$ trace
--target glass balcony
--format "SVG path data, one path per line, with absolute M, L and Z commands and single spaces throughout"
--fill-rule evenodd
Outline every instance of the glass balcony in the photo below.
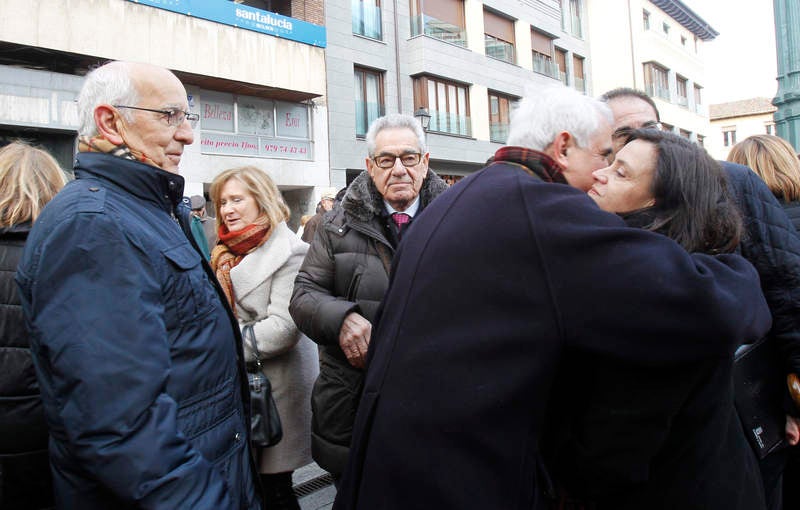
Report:
M 550 57 L 534 51 L 532 63 L 534 72 L 558 79 L 560 72 L 557 65 L 552 60 Z
M 471 136 L 471 125 L 469 116 L 450 113 L 445 111 L 430 110 L 431 117 L 429 131 L 443 133 L 465 136 Z
M 511 63 L 514 63 L 514 47 L 512 44 L 489 35 L 485 33 L 485 47 L 486 55 L 491 57 Z
M 585 79 L 584 78 L 574 77 L 573 80 L 573 87 L 577 90 L 585 93 L 586 91 Z
M 506 143 L 507 137 L 508 137 L 509 125 L 508 123 L 490 123 L 490 141 L 498 143 Z
M 374 0 L 352 0 L 352 12 L 353 16 L 352 23 L 352 33 L 380 40 L 382 39 L 382 29 L 381 10 L 379 6 L 374 4 Z
M 432 37 L 454 44 L 466 47 L 466 33 L 463 27 L 453 25 L 424 14 L 411 17 L 411 37 L 423 34 Z
M 670 97 L 669 89 L 664 87 L 660 87 L 654 84 L 647 84 L 645 87 L 647 94 L 653 97 L 657 97 L 669 101 Z

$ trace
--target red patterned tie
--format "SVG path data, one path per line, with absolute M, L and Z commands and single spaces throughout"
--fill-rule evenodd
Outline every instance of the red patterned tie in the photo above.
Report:
M 393 213 L 391 216 L 393 220 L 397 226 L 398 230 L 398 236 L 401 236 L 406 226 L 410 221 L 410 215 L 403 213 Z

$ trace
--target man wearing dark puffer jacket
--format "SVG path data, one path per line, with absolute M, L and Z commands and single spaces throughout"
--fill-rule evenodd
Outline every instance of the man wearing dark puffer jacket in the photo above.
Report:
M 320 373 L 312 393 L 312 455 L 316 462 L 338 479 L 346 464 L 352 430 L 364 374 L 364 363 L 378 306 L 388 286 L 390 265 L 400 238 L 413 223 L 413 218 L 448 187 L 428 166 L 429 155 L 426 150 L 423 130 L 413 117 L 406 115 L 390 115 L 373 121 L 366 138 L 369 156 L 366 160 L 366 169 L 350 185 L 340 205 L 325 215 L 297 276 L 289 310 L 299 329 L 320 346 Z

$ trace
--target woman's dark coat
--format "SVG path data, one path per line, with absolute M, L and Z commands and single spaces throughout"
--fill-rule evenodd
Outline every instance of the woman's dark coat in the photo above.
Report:
M 14 278 L 30 228 L 30 224 L 21 224 L 0 229 L 0 508 L 43 508 L 53 505 L 52 485 L 47 448 L 48 444 L 48 434 L 29 346 L 29 340 Z
M 546 483 L 539 469 L 541 444 L 550 440 L 543 432 L 556 372 L 576 351 L 638 366 L 680 366 L 731 355 L 731 338 L 754 340 L 769 328 L 769 315 L 752 266 L 738 256 L 688 255 L 680 246 L 663 236 L 626 227 L 618 217 L 600 211 L 587 195 L 566 185 L 540 182 L 517 164 L 495 164 L 461 181 L 427 208 L 404 239 L 394 263 L 392 280 L 374 336 L 348 466 L 333 508 L 381 510 L 414 508 L 504 510 L 540 508 Z
M 320 346 L 320 374 L 315 384 L 312 396 L 312 453 L 316 462 L 326 470 L 338 474 L 344 470 L 363 379 L 363 371 L 350 365 L 339 344 L 339 334 L 342 323 L 349 313 L 356 312 L 372 322 L 388 285 L 390 264 L 395 252 L 394 244 L 387 236 L 386 224 L 388 220 L 383 199 L 365 170 L 351 183 L 340 206 L 325 214 L 298 274 L 290 306 L 290 312 L 299 329 Z M 448 186 L 430 169 L 419 194 L 421 212 Z

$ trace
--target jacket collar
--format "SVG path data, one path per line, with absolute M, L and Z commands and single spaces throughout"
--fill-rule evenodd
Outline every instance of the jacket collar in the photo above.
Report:
M 341 205 L 347 215 L 366 223 L 376 217 L 380 217 L 385 214 L 385 209 L 383 197 L 377 189 L 367 171 L 365 170 L 358 175 L 348 188 Z M 423 210 L 431 201 L 448 188 L 447 184 L 430 169 L 422 184 L 419 195 L 419 211 Z
M 142 163 L 113 156 L 109 154 L 101 153 L 79 152 L 76 157 L 75 174 L 77 179 L 92 177 L 106 181 L 143 200 L 154 202 L 166 211 L 171 213 L 181 201 L 185 182 L 182 176 L 168 172 L 159 168 Z

